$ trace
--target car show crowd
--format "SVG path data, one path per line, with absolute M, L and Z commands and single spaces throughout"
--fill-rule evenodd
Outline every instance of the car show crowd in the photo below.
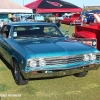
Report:
M 5 21 L 5 19 L 1 18 L 0 25 L 1 27 L 3 23 L 8 22 L 12 22 L 27 21 L 35 21 L 50 22 L 55 23 L 59 28 L 61 24 L 68 24 L 66 25 L 70 24 L 69 25 L 71 24 L 76 25 L 77 24 L 81 25 L 85 24 L 83 25 L 93 23 L 95 22 L 95 18 L 93 14 L 85 13 L 86 14 L 78 13 L 80 14 L 74 13 L 57 13 L 53 14 L 55 13 L 51 14 L 53 13 L 48 14 L 50 13 L 46 14 L 17 14 L 11 13 L 13 14 L 8 14 L 8 20 Z

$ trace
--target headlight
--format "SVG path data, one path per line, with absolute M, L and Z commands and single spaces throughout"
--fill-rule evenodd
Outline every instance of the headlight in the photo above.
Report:
M 27 62 L 27 66 L 32 67 L 36 67 L 37 66 L 37 62 L 33 59 L 29 59 Z
M 42 58 L 40 58 L 39 61 L 39 66 L 45 66 L 46 65 L 46 61 Z
M 91 53 L 92 54 L 88 54 L 90 55 L 90 60 L 96 60 L 96 55 Z
M 83 60 L 85 61 L 89 61 L 90 59 L 89 55 L 88 54 L 84 54 L 84 56 Z
M 83 60 L 86 61 L 92 60 L 96 60 L 96 54 L 95 54 L 89 53 L 91 54 L 85 54 Z

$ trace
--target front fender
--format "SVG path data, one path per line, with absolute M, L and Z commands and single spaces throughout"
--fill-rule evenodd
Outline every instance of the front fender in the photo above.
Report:
M 85 38 L 96 38 L 96 34 L 94 32 L 84 31 L 80 31 L 76 33 L 75 32 L 75 37 L 78 38 L 78 37 Z

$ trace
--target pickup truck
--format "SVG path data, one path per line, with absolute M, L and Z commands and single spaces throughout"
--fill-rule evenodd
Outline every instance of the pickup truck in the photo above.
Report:
M 82 24 L 82 20 L 80 16 L 80 14 L 74 14 L 70 16 L 63 16 L 63 18 L 58 20 L 61 21 L 59 22 L 63 24 L 74 25 L 81 25 Z
M 99 45 L 100 41 L 100 23 L 96 24 L 96 23 L 92 24 L 88 25 L 90 26 L 75 26 L 75 32 L 73 36 L 76 38 L 81 38 L 88 39 L 92 39 L 93 41 L 92 42 L 90 41 L 87 42 L 91 42 L 92 45 L 95 45 L 98 50 L 100 50 L 100 43 Z

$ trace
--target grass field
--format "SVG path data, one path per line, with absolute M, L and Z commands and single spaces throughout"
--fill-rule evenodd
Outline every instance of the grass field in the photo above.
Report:
M 72 34 L 75 33 L 75 26 L 73 26 L 62 24 L 61 27 L 62 32 L 64 30 L 65 31 L 69 31 L 69 36 L 72 37 Z
M 0 100 L 100 100 L 100 68 L 97 70 L 89 71 L 88 75 L 85 77 L 81 78 L 77 78 L 72 75 L 70 76 L 63 77 L 50 79 L 32 80 L 31 79 L 27 85 L 19 86 L 17 86 L 14 81 L 11 71 L 6 65 L 6 64 L 1 58 L 0 63 L 0 98 L 1 96 Z M 68 26 L 62 25 L 62 29 L 66 30 L 67 28 L 68 30 Z M 73 26 L 70 32 L 72 34 L 74 32 L 74 28 Z

